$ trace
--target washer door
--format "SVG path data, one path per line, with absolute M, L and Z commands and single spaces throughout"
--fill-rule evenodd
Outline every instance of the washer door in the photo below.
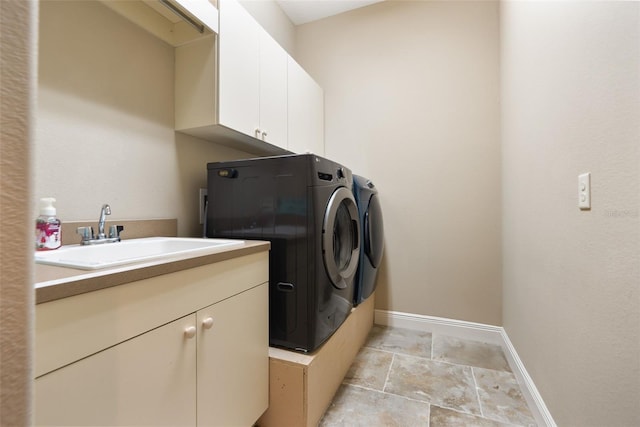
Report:
M 377 268 L 380 264 L 382 258 L 384 247 L 384 232 L 382 214 L 380 203 L 378 198 L 375 194 L 371 196 L 367 210 L 365 213 L 362 226 L 364 233 L 364 251 L 373 267 Z
M 342 186 L 333 193 L 328 203 L 325 213 L 323 225 L 323 257 L 326 270 L 334 286 L 339 289 L 345 289 L 355 274 L 358 264 L 360 226 L 358 216 L 358 210 L 352 192 Z

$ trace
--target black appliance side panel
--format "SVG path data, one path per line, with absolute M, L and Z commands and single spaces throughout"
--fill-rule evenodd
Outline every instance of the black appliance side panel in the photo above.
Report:
M 283 169 L 282 162 L 274 161 L 219 163 L 208 167 L 208 198 L 207 237 L 266 240 L 270 242 L 269 267 L 270 345 L 291 348 L 308 348 L 308 314 L 306 308 L 307 297 L 306 262 L 295 262 L 306 257 L 306 188 L 305 179 L 296 169 L 296 162 L 286 162 L 289 166 Z
M 306 195 L 304 181 L 300 176 L 285 170 L 272 177 L 272 192 L 275 196 L 274 204 L 273 229 L 268 231 L 272 245 L 270 256 L 270 336 L 271 344 L 296 349 L 307 349 L 309 345 L 308 322 L 309 314 L 306 303 L 309 295 L 309 284 L 307 274 L 307 258 Z

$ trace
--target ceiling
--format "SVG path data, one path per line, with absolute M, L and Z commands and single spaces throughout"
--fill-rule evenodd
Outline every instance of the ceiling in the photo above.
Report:
M 377 3 L 384 0 L 276 0 L 283 10 L 294 24 L 298 25 L 335 15 L 372 4 Z

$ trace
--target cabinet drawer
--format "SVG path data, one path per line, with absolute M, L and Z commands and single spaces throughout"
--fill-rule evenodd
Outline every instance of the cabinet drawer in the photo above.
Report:
M 35 357 L 35 377 L 39 376 L 179 318 L 268 281 L 268 251 L 126 284 L 37 305 L 35 335 L 36 348 Z

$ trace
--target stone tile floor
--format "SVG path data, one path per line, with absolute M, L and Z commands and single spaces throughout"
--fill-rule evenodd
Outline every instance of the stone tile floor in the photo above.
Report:
M 379 427 L 396 426 L 408 427 L 421 426 L 435 427 L 454 426 L 466 427 L 513 426 L 537 426 L 500 346 L 419 331 L 374 325 L 364 346 L 360 351 L 320 423 L 320 427 L 355 426 Z

